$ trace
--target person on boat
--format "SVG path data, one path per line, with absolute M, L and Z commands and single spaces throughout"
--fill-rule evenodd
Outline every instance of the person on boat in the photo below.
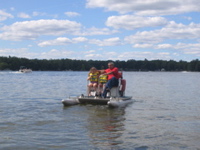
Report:
M 88 85 L 88 95 L 91 96 L 90 92 L 92 91 L 90 90 L 96 91 L 97 89 L 98 84 L 98 80 L 100 72 L 94 67 L 92 67 L 89 72 L 88 75 L 87 81 L 88 79 L 90 81 Z
M 108 65 L 108 69 L 102 70 L 101 71 L 103 74 L 100 76 L 105 75 L 109 76 L 108 77 L 108 80 L 103 91 L 103 95 L 101 95 L 105 98 L 106 98 L 107 92 L 113 87 L 118 86 L 119 82 L 119 77 L 118 68 L 114 66 L 114 63 L 113 62 L 109 62 Z
M 103 75 L 103 74 L 99 76 L 98 87 L 98 96 L 101 96 L 103 92 L 103 89 L 105 89 L 105 86 L 107 82 L 108 78 L 108 76 L 107 75 Z

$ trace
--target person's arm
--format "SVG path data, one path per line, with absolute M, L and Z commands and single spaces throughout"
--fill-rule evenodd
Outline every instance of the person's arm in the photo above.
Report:
M 98 70 L 100 73 L 101 74 L 105 73 L 105 70 Z
M 109 72 L 102 74 L 105 75 L 113 74 L 113 71 L 111 71 Z
M 106 73 L 105 75 L 113 74 L 117 74 L 118 73 L 118 69 L 117 68 L 113 68 L 112 71 Z
M 88 75 L 87 80 L 90 80 L 91 76 L 89 72 Z

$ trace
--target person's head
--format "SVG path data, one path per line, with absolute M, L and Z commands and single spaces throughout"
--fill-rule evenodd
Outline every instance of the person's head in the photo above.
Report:
M 91 73 L 92 71 L 92 73 L 97 71 L 98 70 L 94 67 L 93 66 L 90 70 Z
M 113 62 L 109 62 L 108 64 L 108 68 L 112 69 L 113 67 L 114 69 L 114 63 Z

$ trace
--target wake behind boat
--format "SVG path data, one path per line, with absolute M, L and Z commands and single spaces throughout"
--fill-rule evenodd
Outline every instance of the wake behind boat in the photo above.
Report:
M 92 90 L 90 90 L 86 97 L 84 94 L 79 95 L 81 96 L 70 97 L 62 100 L 62 104 L 65 106 L 68 106 L 80 104 L 85 104 L 102 105 L 107 105 L 110 107 L 122 107 L 126 106 L 131 103 L 133 102 L 132 96 L 125 96 L 126 82 L 126 80 L 121 78 L 120 77 L 119 82 L 120 80 L 119 85 L 120 86 L 114 87 L 108 91 L 106 98 L 104 98 L 100 96 L 97 95 L 97 92 L 99 89 L 96 91 Z

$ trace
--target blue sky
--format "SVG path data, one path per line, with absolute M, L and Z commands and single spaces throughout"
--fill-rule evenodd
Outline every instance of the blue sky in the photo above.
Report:
M 0 56 L 10 56 L 23 57 L 33 59 L 60 59 L 65 58 L 87 60 L 128 60 L 133 59 L 138 60 L 142 60 L 146 59 L 151 60 L 159 59 L 164 60 L 173 60 L 177 61 L 182 60 L 189 61 L 200 58 L 200 0 L 194 0 L 122 0 L 44 0 L 13 0 L 5 1 L 1 0 L 0 11 Z

